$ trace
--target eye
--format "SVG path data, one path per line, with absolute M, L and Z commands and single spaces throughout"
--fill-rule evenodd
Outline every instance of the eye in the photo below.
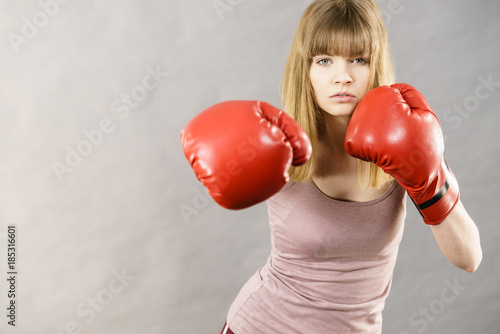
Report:
M 323 66 L 333 63 L 332 62 L 330 59 L 326 58 L 322 58 L 318 60 L 317 59 L 316 63 Z
M 357 59 L 353 59 L 353 63 L 364 65 L 362 64 L 368 64 L 369 62 L 370 61 L 366 58 L 355 58 Z

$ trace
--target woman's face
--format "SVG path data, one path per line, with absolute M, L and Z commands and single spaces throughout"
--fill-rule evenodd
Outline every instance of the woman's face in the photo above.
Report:
M 369 57 L 362 56 L 355 58 L 348 58 L 340 56 L 318 55 L 313 58 L 310 70 L 310 77 L 316 100 L 320 108 L 329 114 L 335 116 L 350 116 L 361 99 L 368 90 L 370 78 L 370 68 Z

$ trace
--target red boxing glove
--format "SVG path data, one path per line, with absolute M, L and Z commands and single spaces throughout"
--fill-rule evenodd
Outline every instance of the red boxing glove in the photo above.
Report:
M 264 201 L 279 191 L 289 180 L 288 171 L 291 165 L 298 166 L 303 164 L 310 158 L 312 150 L 308 136 L 298 123 L 284 112 L 267 103 L 259 101 L 229 101 L 217 104 L 203 111 L 189 122 L 181 133 L 181 141 L 185 156 L 189 161 L 197 177 L 207 188 L 212 198 L 221 206 L 230 209 L 242 209 Z
M 459 200 L 459 190 L 457 180 L 443 158 L 444 148 L 444 142 L 439 120 L 421 93 L 411 86 L 406 84 L 396 84 L 389 86 L 383 86 L 370 90 L 358 104 L 348 126 L 344 145 L 348 154 L 359 159 L 373 162 L 398 181 L 406 190 L 423 217 L 425 223 L 432 225 L 438 224 L 447 217 Z

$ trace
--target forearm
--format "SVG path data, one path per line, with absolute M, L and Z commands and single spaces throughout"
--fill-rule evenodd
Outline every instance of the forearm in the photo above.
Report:
M 454 265 L 459 268 L 469 272 L 474 272 L 479 265 L 482 259 L 482 252 L 480 242 L 480 238 L 478 230 L 475 224 L 468 214 L 460 200 L 447 218 L 437 225 L 431 225 L 431 229 L 438 244 L 445 257 Z

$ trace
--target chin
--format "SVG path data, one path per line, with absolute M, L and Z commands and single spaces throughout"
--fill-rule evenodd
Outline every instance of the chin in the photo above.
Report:
M 324 112 L 329 115 L 332 116 L 346 116 L 350 117 L 354 113 L 354 109 L 344 110 L 338 110 L 340 109 L 332 110 L 325 110 L 324 108 Z

